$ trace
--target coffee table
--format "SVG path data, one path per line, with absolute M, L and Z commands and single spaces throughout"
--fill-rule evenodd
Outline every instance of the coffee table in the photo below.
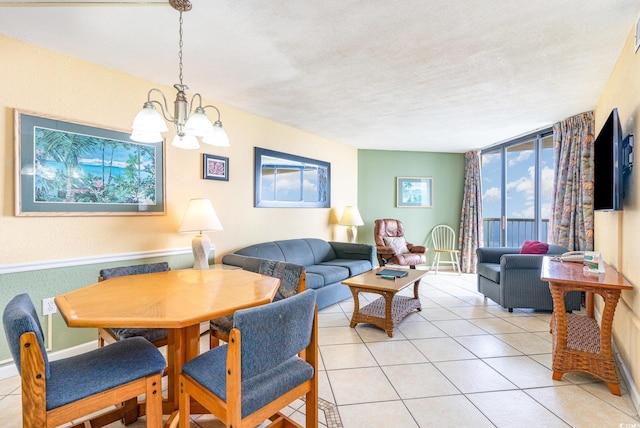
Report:
M 405 269 L 396 269 L 408 272 L 407 276 L 392 280 L 382 278 L 375 273 L 385 268 L 379 268 L 345 280 L 341 283 L 349 286 L 354 299 L 354 310 L 350 325 L 352 329 L 359 323 L 367 323 L 372 324 L 386 331 L 389 337 L 393 337 L 393 329 L 404 317 L 414 310 L 421 311 L 421 305 L 418 293 L 420 279 L 427 274 L 427 270 Z M 359 296 L 361 292 L 375 293 L 382 296 L 360 309 Z M 412 284 L 414 285 L 413 297 L 395 295 L 399 291 Z

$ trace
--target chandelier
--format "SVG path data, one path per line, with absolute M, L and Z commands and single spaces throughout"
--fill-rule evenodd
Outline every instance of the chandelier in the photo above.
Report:
M 229 140 L 221 122 L 219 109 L 212 105 L 202 105 L 202 96 L 198 93 L 194 94 L 189 102 L 186 92 L 189 88 L 183 83 L 183 65 L 182 61 L 183 35 L 183 13 L 191 10 L 192 6 L 189 0 L 169 0 L 169 5 L 179 12 L 179 83 L 173 86 L 177 91 L 173 116 L 169 111 L 167 100 L 163 92 L 156 88 L 150 89 L 142 110 L 136 115 L 132 127 L 131 139 L 138 142 L 157 142 L 162 140 L 161 133 L 169 131 L 165 121 L 174 123 L 176 130 L 176 135 L 172 143 L 174 147 L 185 149 L 196 149 L 200 148 L 198 136 L 203 143 L 218 146 L 229 146 Z M 215 110 L 217 114 L 217 119 L 213 124 L 209 119 L 205 111 L 208 108 Z M 159 94 L 161 101 L 152 99 L 152 94 Z M 192 112 L 196 99 L 198 104 Z M 156 106 L 160 108 L 162 115 L 157 111 Z

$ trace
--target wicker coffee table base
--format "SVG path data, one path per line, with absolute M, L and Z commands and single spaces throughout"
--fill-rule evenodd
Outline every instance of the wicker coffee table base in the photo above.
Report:
M 394 292 L 388 291 L 376 290 L 369 288 L 350 287 L 354 300 L 354 310 L 351 322 L 349 327 L 353 328 L 359 323 L 368 323 L 379 327 L 385 331 L 389 337 L 393 337 L 393 329 L 401 320 L 414 310 L 421 311 L 421 304 L 418 295 L 419 280 L 414 285 L 414 297 L 399 296 Z M 358 294 L 362 292 L 376 293 L 382 296 L 364 307 L 359 308 L 359 301 Z

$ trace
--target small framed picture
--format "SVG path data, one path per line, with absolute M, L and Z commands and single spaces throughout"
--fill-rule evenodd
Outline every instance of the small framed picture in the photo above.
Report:
M 227 157 L 217 156 L 204 153 L 203 156 L 203 179 L 214 180 L 229 181 L 229 158 Z

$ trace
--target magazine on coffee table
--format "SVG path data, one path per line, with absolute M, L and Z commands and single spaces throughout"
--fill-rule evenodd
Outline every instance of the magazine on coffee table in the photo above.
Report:
M 408 272 L 404 270 L 403 270 L 384 269 L 376 273 L 376 275 L 387 276 L 392 276 L 398 278 L 400 278 L 408 275 Z

